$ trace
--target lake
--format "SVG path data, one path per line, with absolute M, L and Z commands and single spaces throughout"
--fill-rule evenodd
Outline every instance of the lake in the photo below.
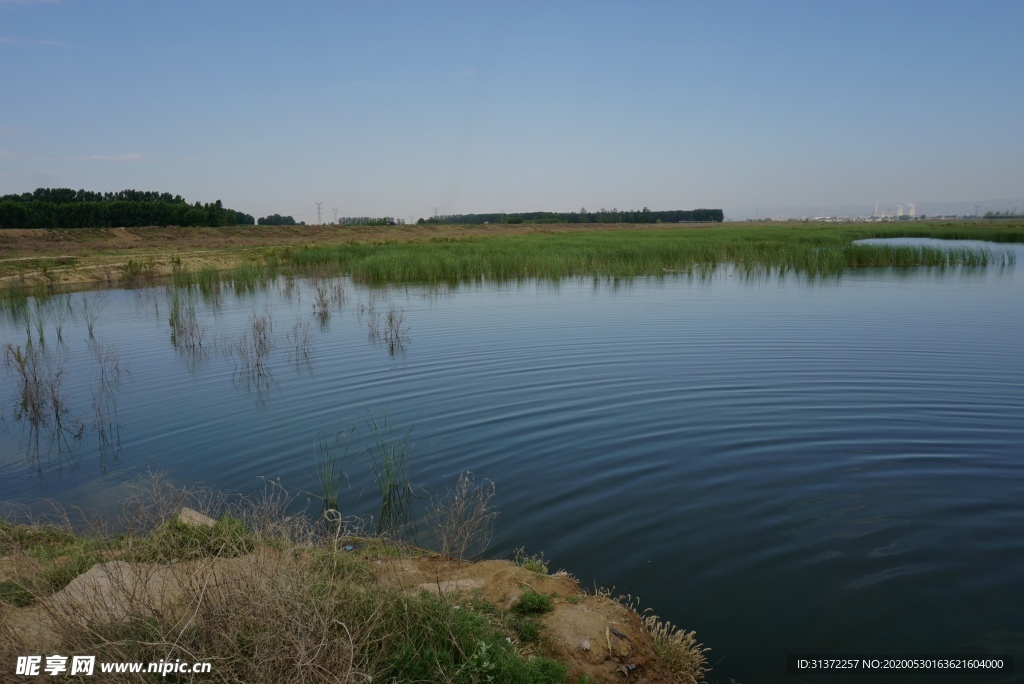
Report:
M 1 376 L 0 500 L 43 511 L 42 498 L 109 514 L 145 472 L 157 468 L 177 483 L 250 493 L 274 478 L 293 490 L 319 493 L 313 458 L 319 435 L 333 436 L 385 411 L 413 441 L 412 480 L 427 493 L 441 494 L 465 469 L 496 483 L 497 529 L 488 555 L 507 558 L 521 545 L 570 571 L 584 583 L 631 594 L 711 647 L 712 680 L 750 682 L 833 681 L 785 675 L 787 653 L 1017 653 L 1019 673 L 1024 660 L 1024 274 L 1010 267 L 849 271 L 840 278 L 744 277 L 726 263 L 705 277 L 670 274 L 624 281 L 583 279 L 368 288 L 347 280 L 279 279 L 264 289 L 188 295 L 161 287 L 74 293 L 40 308 L 46 352 L 38 361 L 58 376 L 66 407 L 59 430 L 54 421 L 35 433 L 19 410 L 17 372 L 9 365 Z M 368 467 L 353 460 L 339 506 L 352 514 L 375 514 Z M 0 343 L 40 349 L 38 324 L 0 319 Z M 259 369 L 237 344 L 262 315 L 272 327 Z M 387 313 L 403 318 L 396 337 L 387 336 Z M 96 312 L 91 343 L 85 312 Z M 202 334 L 202 346 L 189 346 L 186 336 Z

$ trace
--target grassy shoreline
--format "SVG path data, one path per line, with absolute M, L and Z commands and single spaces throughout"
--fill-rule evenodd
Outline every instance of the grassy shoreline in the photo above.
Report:
M 287 682 L 445 681 L 454 684 L 537 682 L 592 684 L 621 681 L 623 672 L 635 670 L 657 681 L 699 682 L 707 671 L 706 650 L 688 633 L 652 615 L 638 613 L 632 598 L 613 599 L 609 592 L 585 593 L 567 572 L 552 573 L 539 556 L 517 556 L 516 561 L 470 561 L 417 548 L 391 536 L 355 536 L 354 528 L 290 512 L 292 501 L 278 484 L 253 497 L 238 499 L 203 490 L 174 490 L 155 478 L 141 494 L 128 500 L 118 520 L 92 521 L 83 532 L 62 515 L 48 524 L 15 524 L 0 516 L 0 667 L 12 667 L 17 656 L 37 652 L 94 655 L 98 662 L 210 662 L 213 674 L 174 676 L 158 681 Z M 150 674 L 116 676 L 103 681 L 154 682 Z
M 1013 263 L 999 250 L 872 247 L 852 244 L 854 240 L 873 237 L 921 237 L 986 240 L 996 242 L 1024 242 L 1024 222 L 948 221 L 874 224 L 765 223 L 657 225 L 524 225 L 352 227 L 345 226 L 43 230 L 0 230 L 0 280 L 31 288 L 100 285 L 131 285 L 156 278 L 176 275 L 190 281 L 198 274 L 222 280 L 266 279 L 280 272 L 319 275 L 350 274 L 356 281 L 377 284 L 391 282 L 457 282 L 484 277 L 492 279 L 551 278 L 585 275 L 619 277 L 713 270 L 718 264 L 730 262 L 746 273 L 777 271 L 827 277 L 860 267 L 975 266 Z

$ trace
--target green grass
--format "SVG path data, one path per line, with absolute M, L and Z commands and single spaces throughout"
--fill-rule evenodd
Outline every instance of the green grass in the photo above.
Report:
M 981 266 L 1006 263 L 1010 257 L 998 250 L 853 245 L 853 239 L 902 235 L 987 239 L 1005 242 L 1024 239 L 1024 231 L 1007 226 L 968 231 L 939 226 L 902 231 L 895 228 L 839 227 L 797 224 L 778 226 L 733 226 L 678 230 L 630 229 L 615 231 L 540 234 L 311 247 L 289 250 L 290 263 L 301 269 L 327 265 L 351 274 L 355 281 L 370 283 L 418 281 L 436 283 L 478 279 L 511 280 L 526 278 L 560 278 L 570 276 L 626 277 L 677 272 L 708 272 L 723 263 L 732 262 L 742 273 L 789 272 L 818 276 L 835 275 L 854 267 Z
M 544 558 L 543 552 L 538 555 L 526 554 L 525 546 L 515 549 L 513 562 L 517 565 L 531 571 L 546 575 L 548 571 L 548 563 Z
M 0 583 L 0 605 L 5 604 L 13 605 L 19 607 L 31 604 L 36 599 L 32 592 L 24 587 L 21 583 L 13 581 L 4 581 Z
M 224 515 L 211 526 L 185 524 L 173 518 L 147 535 L 135 538 L 125 545 L 125 557 L 140 562 L 164 563 L 215 557 L 233 557 L 251 553 L 255 548 L 256 540 L 241 520 Z
M 363 422 L 367 437 L 367 446 L 362 452 L 368 463 L 381 496 L 381 502 L 377 528 L 377 535 L 400 536 L 407 526 L 414 522 L 413 503 L 417 495 L 411 481 L 410 468 L 412 456 L 411 428 L 402 432 L 391 412 L 387 410 L 379 417 L 371 414 Z
M 94 537 L 78 536 L 58 527 L 14 525 L 6 521 L 0 521 L 0 555 L 24 554 L 38 566 L 38 572 L 31 577 L 15 583 L 18 587 L 8 586 L 2 591 L 9 601 L 21 606 L 34 601 L 35 597 L 54 593 L 62 589 L 76 577 L 104 559 L 104 550 L 112 548 L 110 540 L 101 540 Z
M 515 604 L 513 610 L 518 613 L 524 615 L 529 615 L 540 614 L 552 611 L 553 607 L 551 600 L 548 596 L 530 590 L 523 593 Z
M 198 287 L 205 298 L 218 298 L 220 283 L 231 284 L 239 293 L 264 288 L 280 274 L 325 278 L 348 274 L 357 282 L 372 284 L 415 282 L 455 284 L 486 279 L 500 281 L 578 277 L 625 278 L 676 273 L 708 275 L 724 264 L 732 264 L 739 275 L 792 274 L 810 277 L 834 277 L 856 268 L 977 267 L 1014 264 L 1012 252 L 998 248 L 942 248 L 852 244 L 860 238 L 923 237 L 984 240 L 999 243 L 1024 242 L 1024 222 L 981 223 L 963 221 L 872 224 L 821 224 L 798 222 L 775 224 L 722 224 L 682 228 L 624 227 L 620 229 L 570 232 L 542 232 L 508 235 L 440 236 L 403 240 L 382 240 L 296 247 L 269 247 L 243 252 L 244 263 L 224 272 L 207 266 L 194 273 L 183 266 L 179 258 L 171 256 L 170 285 L 188 289 Z M 121 284 L 138 283 L 152 276 L 155 267 L 152 257 L 127 260 L 121 267 Z M 24 305 L 26 287 L 9 281 L 0 306 L 10 312 Z

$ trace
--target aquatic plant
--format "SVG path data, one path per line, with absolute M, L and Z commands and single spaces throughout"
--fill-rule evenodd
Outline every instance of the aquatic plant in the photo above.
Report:
M 404 326 L 404 310 L 398 309 L 392 304 L 389 308 L 386 317 L 385 329 L 383 334 L 383 338 L 387 346 L 391 356 L 398 354 L 403 353 L 406 345 L 409 341 L 408 328 Z
M 320 321 L 322 326 L 330 318 L 330 302 L 326 285 L 321 280 L 317 279 L 313 282 L 315 294 L 314 297 L 313 310 L 314 314 Z
M 102 295 L 92 295 L 82 298 L 79 302 L 79 306 L 82 316 L 87 328 L 88 335 L 90 339 L 94 339 L 94 326 L 105 303 Z
M 251 380 L 264 381 L 270 375 L 269 360 L 270 353 L 277 347 L 272 333 L 273 329 L 272 317 L 269 311 L 258 315 L 254 310 L 249 318 L 249 324 L 246 330 L 234 341 L 227 345 L 228 354 L 234 359 L 236 372 L 240 372 Z
M 194 351 L 202 347 L 205 336 L 205 329 L 197 320 L 194 304 L 190 301 L 181 302 L 183 298 L 176 289 L 171 299 L 169 318 L 169 323 L 171 330 L 171 341 L 173 346 L 180 350 Z
M 417 495 L 411 481 L 410 469 L 412 457 L 411 428 L 402 432 L 388 409 L 379 418 L 373 415 L 368 416 L 362 423 L 368 432 L 370 443 L 362 452 L 372 471 L 381 499 L 377 530 L 378 535 L 398 535 L 413 522 L 413 502 Z
M 489 545 L 493 534 L 493 523 L 499 513 L 490 506 L 496 491 L 494 483 L 486 480 L 481 484 L 477 484 L 473 474 L 467 471 L 460 474 L 454 488 L 448 489 L 444 496 L 432 500 L 432 507 L 428 515 L 428 520 L 437 540 L 439 550 L 444 555 L 462 560 L 481 556 Z
M 264 264 L 254 262 L 250 262 L 239 265 L 231 271 L 231 280 L 236 291 L 237 292 L 255 291 L 266 286 L 270 280 L 271 276 L 267 268 Z
M 69 318 L 73 317 L 73 311 L 70 300 L 71 298 L 70 293 L 65 295 L 56 297 L 52 300 L 48 311 L 50 320 L 54 325 L 58 343 L 62 343 L 63 339 L 62 335 L 63 327 Z
M 56 445 L 59 453 L 70 451 L 71 441 L 81 439 L 84 431 L 84 423 L 70 420 L 68 401 L 62 386 L 65 368 L 63 358 L 49 352 L 41 345 L 28 340 L 24 349 L 19 345 L 8 343 L 4 349 L 4 365 L 13 371 L 17 382 L 18 404 L 14 410 L 14 418 L 27 424 L 29 441 L 32 451 L 39 455 L 39 436 L 44 430 L 48 431 L 52 445 Z
M 39 423 L 45 421 L 47 407 L 63 402 L 60 398 L 54 399 L 50 392 L 54 385 L 52 378 L 53 372 L 47 362 L 48 356 L 29 340 L 24 350 L 18 345 L 8 343 L 4 349 L 4 362 L 6 367 L 13 370 L 18 381 L 19 405 L 15 414 L 18 419 L 27 418 L 30 422 Z
M 325 432 L 321 431 L 314 440 L 314 461 L 321 492 L 324 512 L 333 511 L 338 512 L 338 492 L 344 478 L 344 464 L 338 464 L 337 453 L 340 438 L 345 434 L 342 433 L 329 440 Z
M 849 268 L 905 266 L 975 266 L 1008 264 L 1013 258 L 1011 253 L 969 248 L 947 249 L 853 245 L 853 239 L 871 236 L 865 231 L 832 228 L 779 226 L 749 228 L 728 226 L 681 230 L 641 229 L 461 238 L 448 241 L 368 243 L 295 249 L 291 257 L 296 265 L 336 263 L 356 281 L 374 284 L 393 282 L 455 283 L 480 279 L 558 278 L 583 275 L 626 277 L 674 272 L 690 273 L 728 262 L 737 263 L 742 270 L 760 271 L 782 269 L 809 275 L 836 275 Z
M 136 284 L 142 280 L 151 280 L 157 276 L 157 264 L 155 255 L 148 255 L 139 259 L 129 257 L 119 266 L 119 280 L 122 284 L 131 285 Z
M 104 460 L 107 456 L 116 457 L 120 450 L 120 424 L 117 413 L 118 396 L 123 379 L 128 375 L 128 368 L 122 363 L 115 345 L 94 340 L 90 347 L 95 361 L 93 398 L 92 405 L 94 418 L 93 425 L 99 440 L 99 451 Z
M 12 280 L 7 281 L 0 304 L 0 310 L 13 314 L 21 311 L 28 306 L 28 292 L 24 282 L 20 280 Z
M 310 325 L 308 321 L 303 321 L 300 319 L 295 322 L 292 331 L 285 334 L 285 338 L 288 349 L 289 358 L 297 363 L 301 361 L 308 361 L 312 350 L 312 336 L 310 332 Z

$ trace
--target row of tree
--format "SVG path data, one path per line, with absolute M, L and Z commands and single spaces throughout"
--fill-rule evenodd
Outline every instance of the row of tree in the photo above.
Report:
M 99 227 L 180 226 L 208 226 L 251 225 L 256 222 L 253 216 L 224 207 L 221 201 L 190 204 L 179 195 L 147 191 L 127 190 L 103 193 L 65 188 L 40 188 L 31 193 L 5 195 L 0 198 L 0 228 L 76 228 Z
M 725 213 L 720 209 L 709 209 L 652 211 L 645 206 L 642 210 L 633 210 L 621 211 L 615 208 L 608 210 L 603 208 L 595 212 L 591 212 L 583 208 L 578 212 L 533 212 L 441 215 L 419 220 L 418 224 L 468 224 L 477 225 L 487 223 L 623 223 L 641 224 L 665 222 L 675 223 L 686 222 L 723 222 Z
M 269 216 L 259 218 L 257 222 L 258 225 L 280 226 L 283 225 L 305 225 L 305 222 L 297 223 L 291 215 L 283 216 L 279 214 L 274 214 Z
M 342 217 L 337 220 L 337 224 L 341 225 L 362 226 L 380 226 L 401 225 L 405 225 L 405 220 L 392 217 Z

